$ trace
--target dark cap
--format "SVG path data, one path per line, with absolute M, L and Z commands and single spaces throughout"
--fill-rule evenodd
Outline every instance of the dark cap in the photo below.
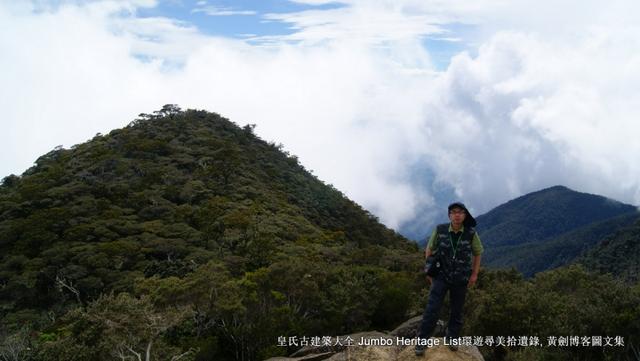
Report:
M 463 224 L 465 227 L 474 227 L 478 224 L 477 223 L 475 219 L 470 213 L 469 211 L 463 203 L 459 202 L 453 202 L 455 203 L 451 203 L 448 207 L 448 213 L 450 213 L 452 209 L 457 208 L 463 209 L 466 213 L 466 216 L 464 221 Z

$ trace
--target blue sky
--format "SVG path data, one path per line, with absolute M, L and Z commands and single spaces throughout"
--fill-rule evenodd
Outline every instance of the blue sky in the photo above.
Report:
M 570 0 L 559 2 L 548 0 L 340 0 L 253 1 L 103 0 L 27 0 L 16 2 L 0 1 L 0 107 L 4 110 L 0 123 L 0 177 L 23 173 L 39 156 L 59 145 L 69 147 L 128 124 L 140 113 L 150 113 L 168 103 L 217 112 L 241 125 L 256 124 L 256 133 L 266 140 L 280 143 L 321 179 L 332 184 L 393 228 L 432 222 L 450 197 L 465 202 L 476 215 L 523 194 L 558 184 L 640 205 L 640 138 L 628 134 L 640 134 L 640 24 L 637 20 L 640 2 L 628 0 Z M 625 139 L 625 152 L 620 152 L 620 139 Z
M 285 35 L 293 32 L 286 23 L 265 20 L 263 16 L 269 13 L 280 13 L 295 12 L 313 9 L 324 9 L 338 7 L 342 5 L 323 5 L 315 6 L 295 3 L 287 1 L 274 1 L 270 0 L 260 1 L 210 1 L 168 1 L 162 2 L 156 7 L 139 9 L 137 15 L 141 17 L 166 17 L 180 20 L 197 27 L 199 31 L 209 35 L 221 36 L 244 39 L 247 34 L 264 35 Z M 211 15 L 207 13 L 207 9 L 212 10 L 226 11 L 239 14 L 219 15 Z M 242 12 L 250 12 L 245 14 Z
M 183 26 L 193 26 L 201 33 L 212 36 L 219 36 L 242 40 L 255 45 L 269 45 L 263 37 L 278 36 L 285 36 L 293 34 L 297 31 L 291 23 L 284 21 L 270 19 L 268 15 L 277 14 L 292 14 L 308 11 L 319 11 L 346 8 L 347 4 L 339 2 L 332 2 L 317 4 L 308 4 L 285 0 L 223 1 L 208 0 L 188 1 L 174 0 L 176 1 L 160 1 L 155 7 L 144 7 L 137 10 L 135 16 L 141 18 L 163 17 L 180 21 Z M 476 49 L 468 44 L 467 39 L 474 39 L 473 32 L 476 27 L 472 24 L 453 23 L 441 25 L 445 33 L 432 36 L 425 35 L 421 36 L 422 44 L 432 56 L 432 60 L 437 70 L 445 70 L 453 56 L 463 51 L 475 53 Z

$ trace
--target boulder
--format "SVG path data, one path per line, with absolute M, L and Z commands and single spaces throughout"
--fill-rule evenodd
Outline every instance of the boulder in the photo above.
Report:
M 335 352 L 322 352 L 320 353 L 311 353 L 304 356 L 298 357 L 272 357 L 264 361 L 318 361 L 325 360 L 335 354 Z
M 418 315 L 406 321 L 389 333 L 390 335 L 408 338 L 416 337 L 416 332 L 421 323 L 423 315 Z M 444 336 L 446 327 L 446 323 L 442 320 L 438 320 L 433 334 L 436 336 Z
M 425 354 L 420 357 L 415 356 L 415 346 L 394 343 L 390 345 L 366 345 L 367 344 L 375 343 L 374 340 L 396 340 L 396 336 L 379 332 L 367 332 L 338 337 L 345 339 L 349 336 L 354 340 L 353 346 L 346 346 L 328 351 L 319 347 L 305 347 L 289 357 L 274 357 L 266 361 L 318 361 L 322 360 L 331 361 L 411 361 L 419 360 L 434 361 L 484 361 L 483 357 L 476 346 L 460 346 L 457 351 L 452 351 L 445 345 L 443 338 L 433 339 L 434 345 L 427 348 Z M 357 345 L 361 342 L 365 345 Z
M 340 352 L 353 346 L 346 346 L 350 339 L 354 344 L 359 342 L 362 339 L 368 340 L 369 339 L 378 339 L 382 337 L 390 337 L 390 336 L 378 331 L 369 331 L 334 337 L 331 340 L 332 346 L 305 346 L 289 356 L 292 357 L 299 357 L 314 353 L 324 353 L 328 352 L 335 353 Z

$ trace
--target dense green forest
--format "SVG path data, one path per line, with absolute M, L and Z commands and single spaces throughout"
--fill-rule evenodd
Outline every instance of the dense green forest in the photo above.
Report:
M 614 275 L 631 283 L 640 281 L 640 220 L 637 220 L 634 224 L 621 228 L 604 238 L 597 246 L 590 249 L 578 260 L 579 263 L 584 264 L 586 268 L 602 273 L 609 273 Z
M 534 277 L 528 279 L 514 269 L 508 270 L 483 270 L 480 275 L 478 286 L 470 292 L 465 305 L 465 333 L 469 335 L 504 336 L 506 346 L 479 347 L 487 360 L 543 360 L 547 361 L 582 360 L 620 360 L 637 361 L 640 357 L 640 283 L 631 284 L 608 274 L 589 273 L 582 265 L 572 265 L 539 273 Z M 519 342 L 509 347 L 507 341 L 509 335 L 517 340 L 523 336 L 539 338 L 540 346 L 521 346 Z M 618 336 L 623 338 L 624 346 L 595 346 L 590 343 L 594 336 L 610 339 L 610 344 L 615 345 L 613 339 Z M 579 338 L 578 345 L 558 343 L 549 347 L 549 338 Z M 590 341 L 586 345 L 584 338 Z
M 597 195 L 579 192 L 560 186 L 556 186 L 527 194 L 505 203 L 478 217 L 478 230 L 487 249 L 483 259 L 485 265 L 496 268 L 505 268 L 514 267 L 529 277 L 538 272 L 575 263 L 581 256 L 607 237 L 639 220 L 640 214 L 635 206 L 625 204 Z
M 144 114 L 126 128 L 116 130 L 69 149 L 58 148 L 41 157 L 21 176 L 6 176 L 0 189 L 0 316 L 6 335 L 24 329 L 37 333 L 38 359 L 109 359 L 146 352 L 148 345 L 153 359 L 165 359 L 190 351 L 197 360 L 256 359 L 289 351 L 276 348 L 277 336 L 304 333 L 344 333 L 372 327 L 387 328 L 403 319 L 419 298 L 421 258 L 417 246 L 379 223 L 376 218 L 329 185 L 323 183 L 300 165 L 296 157 L 281 151 L 281 146 L 258 139 L 251 125 L 242 128 L 216 114 L 193 110 L 183 111 L 170 105 L 151 115 Z
M 422 273 L 423 254 L 417 245 L 379 223 L 377 218 L 316 177 L 279 145 L 257 138 L 252 125 L 241 127 L 214 113 L 168 105 L 152 114 L 141 114 L 132 124 L 67 149 L 59 147 L 41 157 L 23 175 L 5 177 L 0 186 L 0 361 L 13 349 L 17 360 L 255 360 L 292 353 L 295 349 L 278 346 L 278 336 L 339 335 L 365 330 L 389 330 L 423 310 L 428 288 Z M 467 305 L 467 334 L 497 335 L 621 335 L 628 342 L 623 348 L 553 348 L 481 347 L 489 360 L 554 359 L 619 359 L 631 354 L 631 345 L 639 343 L 640 287 L 635 279 L 623 281 L 575 266 L 542 273 L 529 281 L 516 272 L 483 270 L 478 288 L 471 291 Z M 637 233 L 628 233 L 628 240 L 637 242 Z
M 534 241 L 511 246 L 495 247 L 490 253 L 488 263 L 491 267 L 500 268 L 514 267 L 528 277 L 532 276 L 541 271 L 552 269 L 578 262 L 584 254 L 592 252 L 599 244 L 623 229 L 640 220 L 640 216 L 635 211 L 584 226 L 572 231 L 564 233 L 559 236 L 541 241 Z M 625 259 L 628 264 L 640 262 L 640 255 L 629 254 Z M 607 259 L 607 264 L 611 263 L 613 259 Z M 602 268 L 602 271 L 613 271 L 611 270 Z

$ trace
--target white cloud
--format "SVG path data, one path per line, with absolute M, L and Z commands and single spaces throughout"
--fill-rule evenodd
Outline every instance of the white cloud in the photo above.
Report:
M 391 2 L 370 1 L 360 3 L 356 6 L 351 6 L 320 10 L 309 10 L 291 13 L 273 13 L 265 15 L 265 19 L 290 24 L 291 29 L 297 30 L 291 34 L 275 36 L 266 36 L 260 39 L 272 41 L 285 41 L 302 42 L 306 44 L 314 44 L 320 42 L 350 39 L 371 44 L 378 44 L 391 41 L 399 41 L 414 40 L 428 34 L 442 34 L 446 32 L 439 24 L 438 19 L 432 18 L 425 14 L 416 14 L 407 12 L 403 7 Z
M 474 141 L 463 142 L 453 149 L 445 144 L 435 147 L 446 154 L 433 154 L 438 174 L 454 185 L 461 195 L 484 210 L 519 194 L 554 184 L 560 184 L 637 203 L 636 193 L 640 185 L 640 165 L 633 160 L 640 154 L 640 139 L 629 134 L 640 134 L 640 123 L 633 120 L 639 112 L 640 68 L 632 68 L 637 47 L 633 38 L 620 40 L 619 35 L 594 33 L 584 37 L 578 44 L 555 43 L 516 33 L 498 33 L 480 49 L 479 56 L 473 59 L 463 55 L 456 57 L 443 77 L 436 91 L 440 96 L 440 103 L 430 102 L 434 114 L 442 114 L 431 119 L 436 134 L 447 134 L 450 126 Z M 447 165 L 452 161 L 470 169 L 447 171 Z M 427 148 L 426 153 L 434 153 L 433 148 Z
M 248 10 L 235 10 L 229 7 L 225 7 L 211 6 L 212 5 L 205 6 L 205 4 L 197 4 L 201 6 L 192 10 L 192 13 L 197 13 L 201 12 L 206 14 L 210 16 L 223 16 L 246 15 L 256 15 L 257 13 L 256 11 Z
M 353 1 L 340 8 L 268 15 L 268 20 L 290 23 L 294 34 L 259 39 L 271 42 L 269 47 L 249 45 L 243 41 L 205 36 L 188 23 L 165 18 L 136 18 L 138 3 L 97 2 L 86 5 L 66 5 L 34 12 L 30 6 L 0 5 L 0 48 L 0 105 L 4 111 L 0 136 L 2 175 L 21 172 L 37 158 L 59 144 L 69 146 L 116 127 L 124 126 L 140 112 L 151 112 L 167 102 L 218 112 L 241 124 L 258 123 L 257 131 L 263 138 L 284 143 L 287 150 L 299 156 L 303 164 L 394 227 L 417 216 L 416 211 L 438 205 L 433 189 L 449 185 L 477 214 L 521 194 L 558 183 L 639 205 L 640 201 L 640 145 L 638 115 L 640 111 L 640 30 L 633 22 L 633 4 L 616 0 L 606 7 L 593 1 L 558 5 L 550 2 L 386 1 Z M 446 71 L 436 71 L 423 43 L 424 37 L 460 38 L 472 50 L 455 55 Z M 470 36 L 456 33 L 454 23 L 472 24 L 478 31 Z M 436 180 L 414 178 L 414 170 L 432 168 Z M 557 12 L 572 11 L 572 16 L 553 15 Z M 311 5 L 330 3 L 304 0 Z M 424 216 L 430 220 L 437 211 Z

